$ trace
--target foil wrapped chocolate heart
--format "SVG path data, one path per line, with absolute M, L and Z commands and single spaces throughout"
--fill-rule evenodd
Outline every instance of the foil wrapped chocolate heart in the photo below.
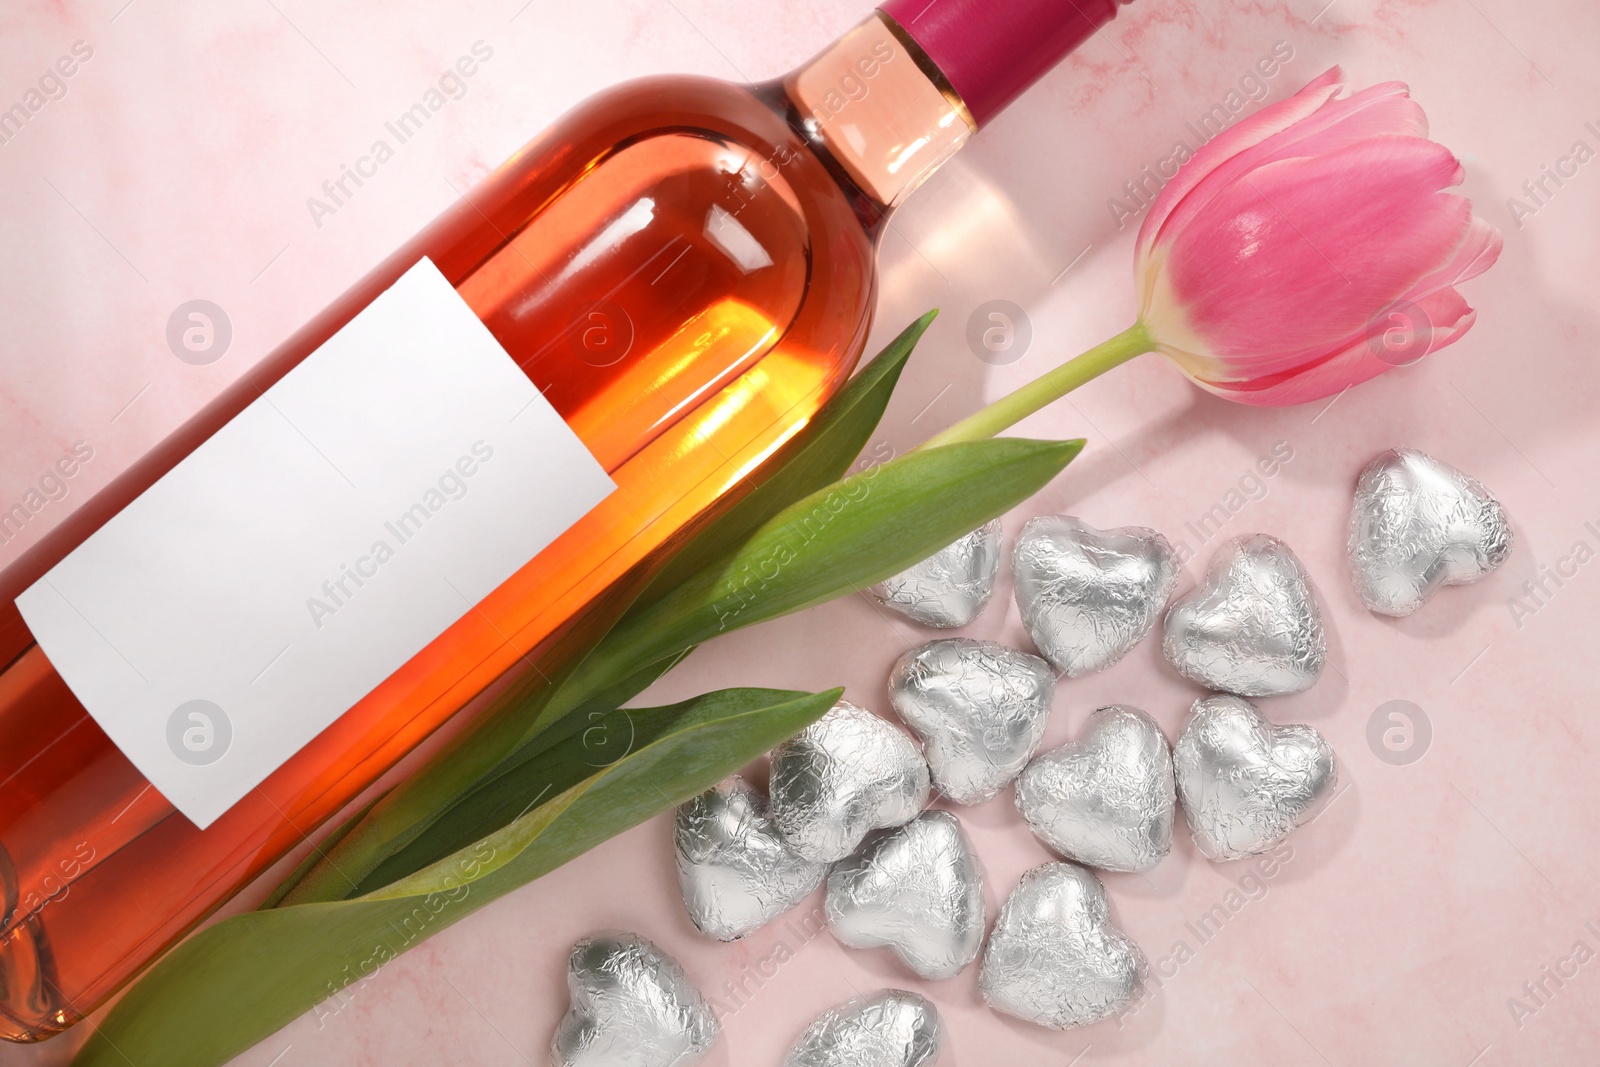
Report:
M 784 1067 L 936 1067 L 944 1044 L 942 1021 L 933 1003 L 914 993 L 893 989 L 855 998 L 820 1015 L 794 1045 L 784 1061 Z
M 1072 863 L 1049 863 L 1028 871 L 1003 905 L 983 956 L 979 977 L 980 992 L 990 1007 L 1028 1021 L 1060 1029 L 1089 1024 L 1114 1014 L 1141 996 L 1147 976 L 1147 962 L 1136 944 L 1111 926 L 1104 887 L 1093 873 Z
M 871 588 L 869 592 L 884 605 L 917 622 L 931 627 L 950 628 L 967 625 L 979 616 L 992 594 L 1001 559 L 1002 530 L 999 520 L 993 520 L 912 567 Z
M 913 972 L 926 979 L 952 978 L 978 957 L 986 920 L 981 866 L 955 815 L 945 811 L 927 811 L 904 826 L 872 835 L 859 852 L 838 864 L 828 876 L 824 908 L 833 934 L 845 945 L 856 948 L 890 947 Z
M 1173 547 L 1160 533 L 1139 526 L 1100 531 L 1071 516 L 1042 516 L 1026 523 L 1013 554 L 1015 594 L 1022 620 L 1038 650 L 1062 673 L 1073 678 L 1114 664 L 1151 631 L 1178 582 L 1179 568 Z
M 1024 768 L 1041 740 L 1050 711 L 1054 687 L 1054 675 L 1045 660 L 999 644 L 952 637 L 923 645 L 902 656 L 891 672 L 889 687 L 893 708 L 922 741 L 935 788 L 958 803 L 971 804 L 991 798 Z
M 914 817 L 927 806 L 930 790 L 929 769 L 922 753 L 905 733 L 886 720 L 842 700 L 823 717 L 773 751 L 769 786 L 773 819 L 786 844 L 801 857 L 819 863 L 831 863 L 852 853 L 871 830 L 901 825 Z
M 1325 636 L 1316 594 L 1304 567 L 1285 543 L 1267 535 L 1259 534 L 1233 538 L 1219 548 L 1208 569 L 1205 585 L 1172 605 L 1165 618 L 1163 652 L 1168 660 L 1181 674 L 1212 689 L 1248 696 L 1278 695 L 1303 691 L 1315 683 L 1326 660 Z
M 567 981 L 572 1005 L 559 1025 L 552 1042 L 552 1060 L 556 1067 L 686 1067 L 699 1061 L 714 1043 L 721 1029 L 711 1007 L 687 977 L 678 963 L 648 940 L 632 933 L 608 933 L 580 939 L 568 959 Z
M 1513 537 L 1505 509 L 1479 481 L 1413 448 L 1386 451 L 1369 462 L 1358 478 L 1349 531 L 1348 552 L 1355 588 L 1363 603 L 1373 612 L 1397 617 L 1411 614 L 1443 586 L 1473 583 L 1501 566 L 1512 551 Z
M 1325 807 L 1337 786 L 1337 766 L 1333 752 L 1316 730 L 1304 725 L 1275 726 L 1264 719 L 1250 702 L 1232 695 L 1217 695 L 1196 701 L 1173 752 L 1176 786 L 1191 833 L 1201 853 L 1213 860 L 1230 860 L 1265 852 Z
M 691 921 L 702 932 L 720 941 L 740 939 L 787 911 L 816 888 L 827 874 L 827 865 L 802 858 L 786 845 L 769 813 L 766 798 L 740 776 L 733 776 L 678 808 L 675 820 L 674 841 L 680 887 Z
M 1114 704 L 1094 711 L 1081 738 L 1036 756 L 1016 780 L 1015 804 L 1037 837 L 1062 856 L 1088 866 L 1123 872 L 1143 872 L 1153 867 L 1170 851 L 1175 813 L 1175 787 L 1169 747 L 1156 722 L 1142 710 Z

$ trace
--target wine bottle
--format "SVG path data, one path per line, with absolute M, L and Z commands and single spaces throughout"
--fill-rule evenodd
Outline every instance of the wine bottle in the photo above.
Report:
M 893 209 L 1005 105 L 1117 12 L 1118 0 L 891 0 L 792 74 L 752 87 L 687 76 L 652 77 L 601 93 L 559 120 L 208 407 L 39 541 L 0 577 L 0 1037 L 36 1041 L 73 1025 L 444 724 L 472 711 L 669 539 L 737 491 L 851 372 L 872 323 L 876 244 Z M 275 657 L 269 636 L 298 625 Z

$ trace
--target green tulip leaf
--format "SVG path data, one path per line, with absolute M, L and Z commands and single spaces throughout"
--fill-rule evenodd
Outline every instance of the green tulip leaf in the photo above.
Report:
M 482 779 L 493 774 L 508 752 L 517 750 L 526 731 L 526 719 L 545 707 L 558 694 L 559 685 L 628 605 L 626 592 L 611 591 L 576 625 L 549 642 L 536 668 L 524 671 L 479 722 L 444 746 L 424 767 L 337 828 L 271 895 L 263 907 L 349 898 L 371 868 L 402 847 Z M 600 687 L 595 697 L 608 693 L 615 698 L 608 711 L 635 697 L 679 661 L 686 650 Z
M 1081 451 L 1083 440 L 1041 441 L 1007 438 L 963 443 L 911 453 L 837 482 L 785 508 L 724 560 L 697 573 L 655 603 L 629 612 L 561 686 L 581 694 L 599 689 L 605 680 L 727 632 L 816 605 L 891 577 L 1028 498 L 1045 485 Z M 559 712 L 560 701 L 545 709 L 545 717 Z
M 348 1000 L 340 992 L 371 977 L 384 963 L 488 903 L 567 862 L 597 844 L 705 790 L 823 715 L 838 699 L 840 690 L 811 695 L 779 690 L 733 689 L 667 707 L 628 711 L 635 742 L 609 766 L 596 768 L 580 733 L 531 760 L 552 786 L 542 800 L 500 831 L 376 893 L 350 900 L 294 905 L 236 915 L 198 933 L 174 949 L 117 1003 L 73 1061 L 75 1067 L 125 1067 L 129 1063 L 184 1067 L 213 1067 L 237 1055 L 309 1010 L 332 1015 Z

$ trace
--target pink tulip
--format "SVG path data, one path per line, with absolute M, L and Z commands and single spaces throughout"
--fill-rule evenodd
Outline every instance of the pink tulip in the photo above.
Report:
M 1468 199 L 1443 192 L 1463 180 L 1463 167 L 1450 151 L 1427 138 L 1426 117 L 1401 82 L 1382 83 L 1341 99 L 1342 74 L 1335 66 L 1291 97 L 1238 122 L 1199 149 L 1160 192 L 1142 226 L 1134 253 L 1139 313 L 1134 325 L 931 438 L 921 448 L 992 436 L 1087 381 L 1140 354 L 1157 351 L 1171 359 L 1201 387 L 1228 399 L 1251 405 L 1288 405 L 1324 398 L 1452 343 L 1470 329 L 1476 314 L 1454 287 L 1491 267 L 1501 250 L 1500 233 L 1473 214 Z
M 1379 84 L 1341 99 L 1342 74 L 1335 66 L 1290 98 L 1257 112 L 1204 145 L 1161 192 L 1140 229 L 1135 264 L 1141 318 L 1157 347 L 1206 390 L 1252 406 L 1294 404 L 1325 397 L 1454 342 L 1470 328 L 1476 315 L 1453 286 L 1492 266 L 1502 246 L 1499 232 L 1473 214 L 1468 199 L 1440 191 L 1461 183 L 1464 168 L 1448 149 L 1427 139 L 1427 118 L 1399 81 Z

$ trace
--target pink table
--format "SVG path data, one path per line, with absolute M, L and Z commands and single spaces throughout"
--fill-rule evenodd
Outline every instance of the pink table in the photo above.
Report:
M 944 309 L 892 405 L 881 435 L 903 447 L 1129 321 L 1131 236 L 1108 201 L 1159 159 L 1279 41 L 1294 54 L 1267 86 L 1275 100 L 1335 62 L 1358 84 L 1404 78 L 1467 167 L 1466 191 L 1507 236 L 1501 264 L 1465 289 L 1481 320 L 1463 344 L 1324 405 L 1269 411 L 1240 409 L 1197 392 L 1159 361 L 1140 362 L 1029 421 L 1027 434 L 1090 437 L 1085 456 L 1006 524 L 1061 509 L 1097 525 L 1153 525 L 1193 551 L 1186 586 L 1224 536 L 1266 530 L 1289 541 L 1318 580 L 1330 627 L 1331 668 L 1311 693 L 1264 702 L 1271 718 L 1315 724 L 1340 754 L 1345 792 L 1270 871 L 1204 862 L 1186 837 L 1150 876 L 1108 876 L 1114 915 L 1150 956 L 1160 987 L 1131 1018 L 1061 1035 L 992 1015 L 977 999 L 975 969 L 943 984 L 917 982 L 882 953 L 853 953 L 798 926 L 818 898 L 742 944 L 717 946 L 694 934 L 678 900 L 666 817 L 638 828 L 406 954 L 335 1015 L 303 1018 L 240 1058 L 239 1064 L 436 1064 L 540 1063 L 565 1000 L 560 975 L 570 942 L 597 927 L 628 927 L 659 941 L 732 1013 L 710 1064 L 772 1064 L 815 1013 L 858 992 L 894 985 L 931 995 L 951 1027 L 950 1064 L 1535 1064 L 1595 1062 L 1600 1023 L 1600 864 L 1584 825 L 1600 805 L 1592 659 L 1600 594 L 1600 439 L 1595 280 L 1600 274 L 1600 162 L 1586 162 L 1538 205 L 1522 189 L 1583 142 L 1600 149 L 1600 9 L 1583 0 L 1529 6 L 1508 0 L 1142 0 L 995 124 L 907 206 L 886 241 L 877 344 L 932 304 Z M 574 5 L 499 0 L 429 6 L 295 0 L 214 6 L 102 0 L 9 6 L 0 18 L 6 106 L 81 40 L 92 54 L 0 154 L 3 349 L 0 506 L 10 506 L 77 439 L 95 456 L 17 540 L 0 548 L 5 563 L 569 105 L 624 77 L 671 69 L 761 79 L 798 63 L 863 13 L 849 1 L 611 0 Z M 1519 543 L 1506 569 L 1399 622 L 1363 611 L 1345 578 L 1342 550 L 1352 477 L 1371 454 L 1404 443 L 1480 476 L 1510 508 Z M 889 663 L 929 634 L 893 623 L 858 597 L 710 644 L 656 689 L 657 703 L 727 684 L 847 688 L 851 699 L 882 711 Z M 305 201 L 479 39 L 494 53 L 455 100 L 335 214 L 314 220 Z M 1111 671 L 1062 685 L 1047 744 L 1062 742 L 1103 702 L 1143 706 L 1174 736 L 1196 689 L 1177 678 L 1148 641 Z M 987 868 L 990 909 L 1046 851 L 1026 832 L 1007 795 L 961 813 Z M 999 297 L 1028 309 L 1033 345 L 1016 365 L 991 369 L 962 340 L 972 309 Z M 174 307 L 199 297 L 225 308 L 234 332 L 226 358 L 202 367 L 173 359 L 163 332 Z M 1412 701 L 1431 724 L 1431 743 L 1414 763 L 1386 763 L 1368 743 L 1369 718 L 1390 700 Z M 1004 581 L 994 606 L 966 633 L 1027 645 Z M 0 1052 L 0 1064 L 65 1064 L 76 1037 Z M 1241 481 L 1278 442 L 1294 457 L 1266 482 Z

